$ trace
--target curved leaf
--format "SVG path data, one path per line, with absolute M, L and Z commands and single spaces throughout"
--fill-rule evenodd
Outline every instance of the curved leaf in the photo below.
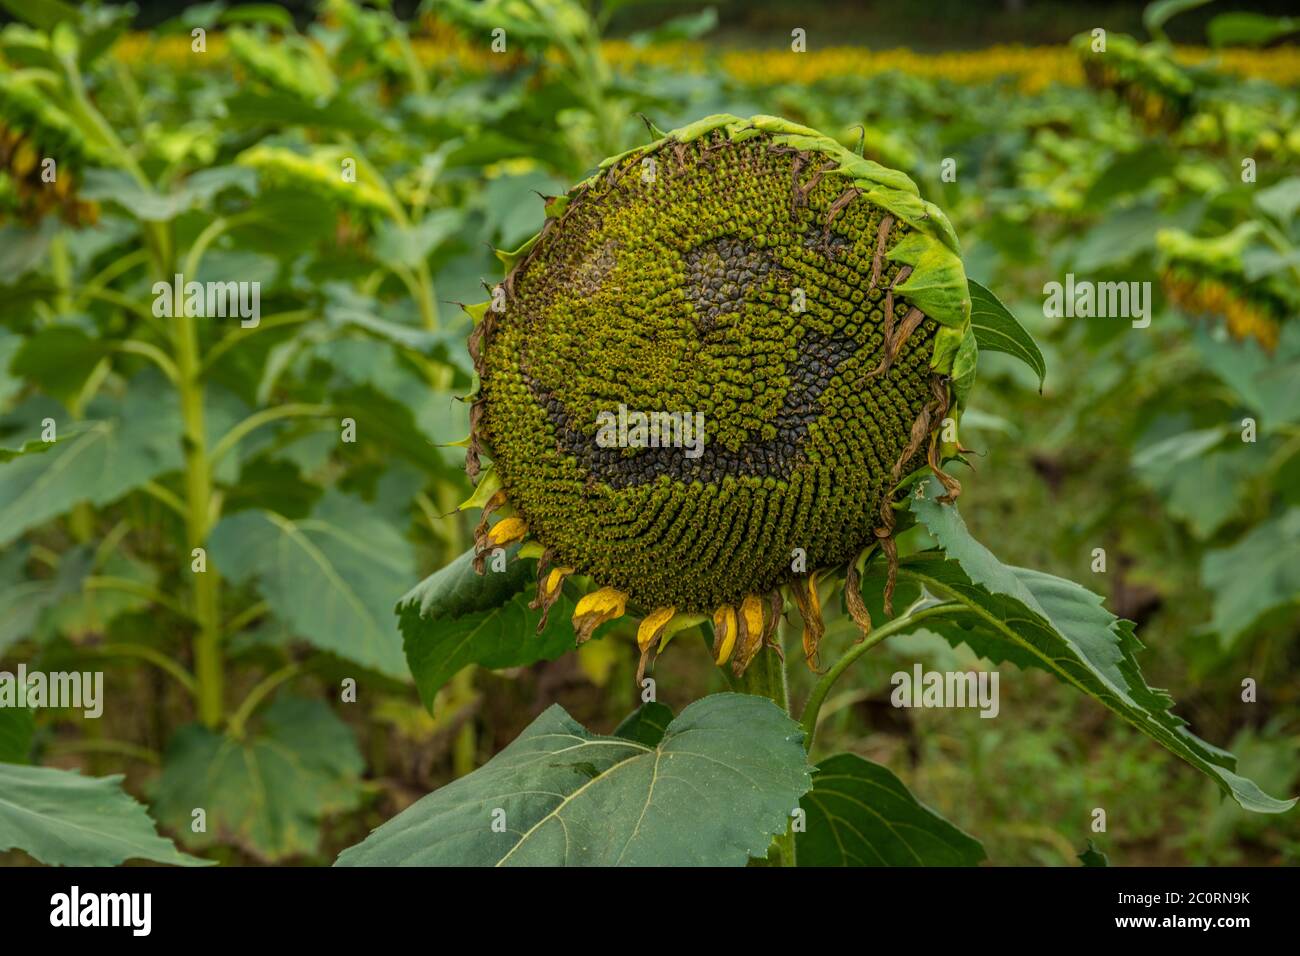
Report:
M 237 582 L 254 579 L 273 612 L 299 636 L 322 649 L 394 677 L 406 677 L 407 671 L 398 636 L 390 617 L 396 583 L 414 576 L 409 546 L 396 529 L 358 501 L 333 491 L 325 493 L 309 519 L 293 520 L 267 510 L 242 512 L 224 518 L 209 536 L 209 554 L 223 575 Z
M 168 398 L 161 376 L 146 375 L 128 391 L 125 401 L 101 421 L 59 422 L 57 441 L 43 451 L 25 442 L 18 457 L 0 456 L 0 546 L 6 545 L 24 531 L 59 516 L 83 500 L 100 506 L 118 499 L 137 486 L 182 464 L 179 415 L 175 402 Z M 30 442 L 41 430 L 40 420 L 31 422 Z M 109 403 L 102 403 L 96 410 L 107 411 Z
M 971 279 L 968 283 L 971 300 L 971 323 L 978 347 L 984 351 L 1002 352 L 1018 358 L 1032 369 L 1038 377 L 1041 390 L 1046 373 L 1046 363 L 1035 341 L 993 292 Z
M 274 861 L 318 851 L 324 815 L 354 809 L 361 800 L 359 778 L 365 766 L 351 730 L 322 701 L 283 697 L 266 707 L 260 732 L 240 740 L 194 724 L 180 729 L 169 743 L 154 805 L 158 818 L 178 833 L 183 844 L 202 848 L 230 838 L 263 860 Z M 193 810 L 205 810 L 206 832 L 192 832 Z
M 0 768 L 0 851 L 18 847 L 48 865 L 113 866 L 131 858 L 178 865 L 207 865 L 205 861 L 183 854 L 168 840 L 158 835 L 145 808 L 120 789 L 121 775 L 99 778 L 87 777 L 74 771 L 1 763 Z
M 951 596 L 971 609 L 968 617 L 927 620 L 927 626 L 955 644 L 964 643 L 988 659 L 1039 667 L 1093 697 L 1140 730 L 1213 779 L 1244 808 L 1260 812 L 1282 812 L 1294 805 L 1295 800 L 1278 800 L 1264 793 L 1254 782 L 1235 773 L 1234 756 L 1190 734 L 1184 721 L 1170 712 L 1173 701 L 1169 695 L 1146 685 L 1134 656 L 1142 646 L 1134 634 L 1132 622 L 1120 620 L 1106 610 L 1101 597 L 1071 581 L 1040 572 L 1005 565 L 970 535 L 955 506 L 936 503 L 930 492 L 938 483 L 928 478 L 919 484 L 923 498 L 910 497 L 910 509 L 937 540 L 947 556 L 931 552 L 910 558 L 902 571 L 935 593 Z
M 791 811 L 809 787 L 809 772 L 797 724 L 765 697 L 720 693 L 694 702 L 669 724 L 657 747 L 588 732 L 556 704 L 535 720 L 518 739 L 478 770 L 427 796 L 340 855 L 337 865 L 743 865 L 752 857 L 764 857 L 774 834 L 786 832 Z

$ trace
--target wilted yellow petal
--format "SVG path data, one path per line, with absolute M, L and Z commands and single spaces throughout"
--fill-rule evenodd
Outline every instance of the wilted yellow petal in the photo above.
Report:
M 764 630 L 763 625 L 763 602 L 760 596 L 750 594 L 743 599 L 740 609 L 740 625 L 745 633 L 762 635 Z
M 531 609 L 542 611 L 535 631 L 540 634 L 546 627 L 550 608 L 558 600 L 564 579 L 575 570 L 570 567 L 555 567 L 546 572 L 544 568 L 547 558 L 543 554 L 543 559 L 539 566 L 539 576 L 536 595 L 529 605 Z
M 664 629 L 675 613 L 675 607 L 664 607 L 655 610 L 643 619 L 638 629 L 637 642 L 641 651 L 645 651 L 658 641 Z
M 848 563 L 845 584 L 845 598 L 847 610 L 859 631 L 859 642 L 869 635 L 872 629 L 872 623 L 869 611 L 864 602 L 861 593 L 861 583 L 856 558 Z
M 527 524 L 522 518 L 516 517 L 504 518 L 489 530 L 487 536 L 487 541 L 490 546 L 502 546 L 521 541 L 527 533 L 528 528 Z
M 550 570 L 546 578 L 544 586 L 544 591 L 545 597 L 549 598 L 553 597 L 567 576 L 573 573 L 574 569 L 569 567 L 557 567 Z
M 627 595 L 611 587 L 604 587 L 581 598 L 576 607 L 572 618 L 578 643 L 583 643 L 590 638 L 596 627 L 605 622 L 622 616 L 625 612 Z
M 814 671 L 819 669 L 818 652 L 820 642 L 825 630 L 817 588 L 816 571 L 802 581 L 795 581 L 791 586 L 803 623 L 802 641 L 806 662 Z

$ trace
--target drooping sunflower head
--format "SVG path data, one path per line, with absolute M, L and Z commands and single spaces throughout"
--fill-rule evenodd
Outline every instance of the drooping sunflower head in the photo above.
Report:
M 904 175 L 856 156 L 826 136 L 772 117 L 709 117 L 605 163 L 597 174 L 549 205 L 543 232 L 506 259 L 510 270 L 491 301 L 477 308 L 471 351 L 482 382 L 471 414 L 469 469 L 476 474 L 481 452 L 494 462 L 476 497 L 487 506 L 477 537 L 481 549 L 532 537 L 544 552 L 538 599 L 547 606 L 567 573 L 578 572 L 605 586 L 578 605 L 579 637 L 632 605 L 644 611 L 643 648 L 683 621 L 713 620 L 719 663 L 731 655 L 742 668 L 779 617 L 785 585 L 799 602 L 816 601 L 814 572 L 849 565 L 872 543 L 892 544 L 894 489 L 910 472 L 942 460 L 941 424 L 954 422 L 973 376 L 975 352 L 966 282 L 951 226 Z M 505 517 L 490 529 L 485 518 L 493 511 Z
M 1259 234 L 1259 225 L 1249 221 L 1218 237 L 1198 238 L 1178 229 L 1162 229 L 1157 234 L 1157 249 L 1160 259 L 1162 287 L 1170 300 L 1189 315 L 1221 318 L 1232 337 L 1239 340 L 1253 339 L 1270 352 L 1277 346 L 1282 319 L 1295 311 L 1294 292 L 1275 275 L 1252 281 L 1246 275 L 1244 253 Z
M 82 169 L 92 157 L 89 146 L 67 114 L 54 103 L 49 93 L 25 77 L 0 73 L 0 219 L 11 213 L 25 222 L 36 222 L 49 212 L 55 212 L 72 225 L 92 223 L 98 218 L 98 204 L 78 198 L 77 185 Z
M 1096 49 L 1092 34 L 1080 34 L 1072 42 L 1088 83 L 1095 88 L 1112 91 L 1123 100 L 1140 122 L 1150 129 L 1174 129 L 1186 119 L 1192 109 L 1195 87 L 1191 73 L 1173 59 L 1167 46 L 1152 43 L 1142 44 L 1127 35 L 1111 34 L 1106 37 L 1104 50 Z

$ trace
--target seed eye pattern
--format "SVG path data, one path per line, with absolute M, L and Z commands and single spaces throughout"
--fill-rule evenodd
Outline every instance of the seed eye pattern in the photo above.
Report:
M 858 194 L 844 199 L 847 183 L 762 135 L 736 142 L 716 134 L 659 150 L 654 177 L 644 177 L 641 153 L 629 155 L 572 197 L 509 280 L 509 295 L 484 342 L 481 428 L 510 502 L 557 562 L 624 592 L 638 605 L 704 612 L 790 581 L 793 549 L 803 549 L 808 568 L 845 563 L 872 540 L 895 468 L 932 393 L 930 362 L 937 325 L 891 288 L 907 275 L 887 254 L 911 229 Z M 696 458 L 680 447 L 610 448 L 597 443 L 598 417 L 621 406 L 636 412 L 702 413 L 705 445 Z M 891 362 L 884 362 L 886 335 L 903 339 Z M 926 461 L 924 444 L 903 465 L 904 474 Z M 905 339 L 897 335 L 910 318 L 919 322 Z

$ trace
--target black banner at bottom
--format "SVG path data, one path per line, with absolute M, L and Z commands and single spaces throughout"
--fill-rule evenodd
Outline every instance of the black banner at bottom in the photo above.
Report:
M 572 931 L 587 936 L 606 922 L 613 931 L 662 919 L 743 932 L 746 921 L 769 928 L 786 912 L 795 931 L 840 920 L 870 923 L 873 943 L 893 934 L 936 942 L 948 937 L 971 940 L 971 933 L 1041 931 L 1079 940 L 1101 935 L 1199 934 L 1226 941 L 1244 933 L 1285 931 L 1295 924 L 1296 871 L 1285 869 L 1163 869 L 1141 868 L 870 870 L 642 870 L 543 872 L 526 870 L 145 868 L 57 869 L 32 867 L 0 870 L 0 925 L 7 945 L 42 935 L 96 937 L 129 946 L 145 941 L 218 943 L 283 939 L 295 943 L 371 942 L 404 933 L 433 942 L 445 933 L 487 933 L 494 945 L 513 938 L 534 942 L 539 933 Z

